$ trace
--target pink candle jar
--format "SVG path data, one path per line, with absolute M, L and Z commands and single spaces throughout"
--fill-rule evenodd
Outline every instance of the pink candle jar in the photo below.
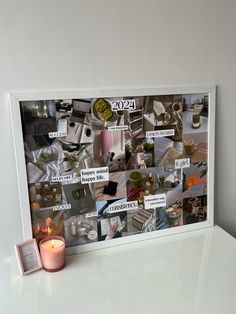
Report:
M 40 249 L 41 258 L 43 266 L 44 269 L 49 272 L 56 272 L 64 268 L 65 264 L 65 239 L 59 236 L 50 236 L 41 240 L 39 245 Z

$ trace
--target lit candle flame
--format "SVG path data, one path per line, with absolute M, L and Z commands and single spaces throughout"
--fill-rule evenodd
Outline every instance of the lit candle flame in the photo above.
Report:
M 51 229 L 48 225 L 47 229 L 48 235 L 50 235 L 52 231 L 52 227 Z
M 52 241 L 52 248 L 54 248 L 54 238 Z

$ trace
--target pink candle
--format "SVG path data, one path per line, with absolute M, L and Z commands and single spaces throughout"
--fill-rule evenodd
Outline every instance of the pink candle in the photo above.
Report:
M 44 269 L 49 272 L 55 272 L 60 270 L 64 268 L 65 264 L 65 241 L 62 237 L 56 236 L 50 236 L 41 240 L 39 245 L 40 249 L 41 258 L 43 266 Z
M 108 154 L 110 150 L 110 131 L 106 130 L 104 130 L 101 132 L 102 140 L 102 154 L 104 155 L 108 155 Z

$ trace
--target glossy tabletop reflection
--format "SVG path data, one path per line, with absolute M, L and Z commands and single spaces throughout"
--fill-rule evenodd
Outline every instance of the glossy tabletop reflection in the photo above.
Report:
M 236 240 L 218 227 L 215 227 L 157 239 L 144 241 L 67 257 L 65 269 L 57 273 L 48 273 L 42 270 L 23 277 L 19 275 L 15 257 L 11 256 L 9 274 L 10 286 L 7 282 L 3 297 L 7 302 L 7 310 L 3 314 L 40 314 L 44 313 L 71 314 L 131 314 L 148 313 L 169 314 L 173 313 L 178 314 L 219 314 L 236 314 L 236 306 L 235 290 L 236 284 Z

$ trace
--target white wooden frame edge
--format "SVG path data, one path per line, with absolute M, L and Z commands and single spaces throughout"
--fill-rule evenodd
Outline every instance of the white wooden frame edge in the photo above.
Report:
M 139 87 L 112 89 L 89 89 L 65 90 L 18 92 L 19 91 L 10 92 L 9 96 L 12 124 L 13 138 L 15 151 L 16 167 L 19 193 L 22 227 L 24 240 L 32 239 L 32 232 L 28 192 L 26 168 L 25 165 L 25 156 L 19 103 L 22 101 L 44 100 L 57 99 L 88 98 L 107 97 L 137 96 L 182 94 L 209 93 L 208 136 L 208 148 L 209 152 L 208 159 L 208 210 L 207 221 L 203 222 L 155 231 L 149 233 L 145 233 L 114 239 L 111 241 L 104 241 L 92 243 L 66 249 L 66 254 L 69 255 L 122 244 L 149 239 L 195 230 L 203 228 L 212 227 L 214 223 L 214 188 L 215 132 L 215 115 L 216 85 L 195 85 L 193 86 L 166 86 L 139 88 Z

